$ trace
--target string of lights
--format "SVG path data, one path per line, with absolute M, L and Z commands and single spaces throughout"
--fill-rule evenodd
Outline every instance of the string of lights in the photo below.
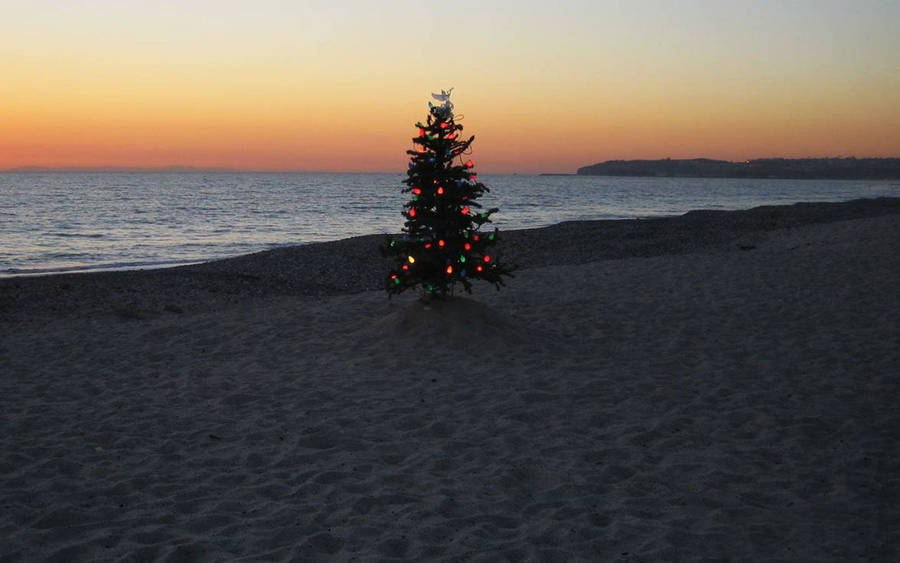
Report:
M 472 280 L 479 279 L 494 284 L 498 290 L 504 283 L 504 276 L 511 276 L 514 266 L 503 262 L 491 250 L 499 239 L 499 230 L 482 231 L 482 227 L 491 222 L 490 218 L 499 208 L 484 209 L 476 200 L 491 190 L 478 180 L 473 159 L 463 160 L 463 155 L 469 155 L 474 136 L 464 139 L 460 135 L 464 129 L 454 115 L 448 92 L 432 95 L 444 103 L 440 105 L 430 104 L 426 123 L 417 122 L 418 135 L 412 139 L 414 148 L 407 151 L 410 158 L 403 193 L 410 193 L 410 199 L 403 207 L 404 225 L 403 232 L 399 237 L 389 236 L 382 250 L 384 255 L 392 258 L 395 264 L 384 283 L 389 296 L 409 289 L 422 288 L 425 297 L 453 295 L 457 283 L 466 291 L 472 293 Z

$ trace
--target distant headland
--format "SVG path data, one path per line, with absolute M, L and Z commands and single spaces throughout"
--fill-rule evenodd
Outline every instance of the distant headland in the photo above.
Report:
M 679 177 L 804 179 L 900 179 L 900 158 L 804 158 L 798 159 L 768 158 L 734 162 L 702 158 L 694 159 L 628 160 L 611 160 L 579 168 L 576 175 Z

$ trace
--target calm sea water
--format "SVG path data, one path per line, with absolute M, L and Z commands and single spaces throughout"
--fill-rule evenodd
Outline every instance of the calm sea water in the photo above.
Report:
M 243 254 L 280 246 L 331 240 L 365 234 L 399 232 L 403 221 L 399 211 L 408 197 L 401 193 L 403 175 L 387 174 L 221 173 L 110 173 L 0 173 L 0 276 L 56 272 L 172 266 Z M 841 201 L 863 197 L 900 196 L 899 182 L 855 181 L 637 178 L 562 176 L 479 175 L 492 190 L 479 201 L 487 207 L 500 207 L 494 223 L 502 229 L 544 226 L 568 220 L 636 218 L 678 214 L 694 209 L 741 209 L 766 204 L 783 204 L 801 201 Z

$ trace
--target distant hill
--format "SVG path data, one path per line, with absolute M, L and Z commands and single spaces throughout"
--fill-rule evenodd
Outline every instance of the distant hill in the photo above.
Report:
M 811 179 L 900 179 L 900 158 L 808 158 L 798 159 L 770 158 L 736 162 L 707 159 L 618 160 L 606 161 L 577 169 L 577 175 L 676 177 L 758 178 Z

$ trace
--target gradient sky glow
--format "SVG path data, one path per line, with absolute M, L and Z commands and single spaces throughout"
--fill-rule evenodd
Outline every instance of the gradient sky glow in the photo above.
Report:
M 178 165 L 322 171 L 404 171 L 414 123 L 425 118 L 430 91 L 454 86 L 453 98 L 467 133 L 475 134 L 474 158 L 480 172 L 573 172 L 579 166 L 607 159 L 712 157 L 733 160 L 771 156 L 900 156 L 900 1 L 566 1 L 334 1 L 332 7 L 321 1 L 154 1 L 0 0 L 0 168 L 23 166 L 153 166 Z

